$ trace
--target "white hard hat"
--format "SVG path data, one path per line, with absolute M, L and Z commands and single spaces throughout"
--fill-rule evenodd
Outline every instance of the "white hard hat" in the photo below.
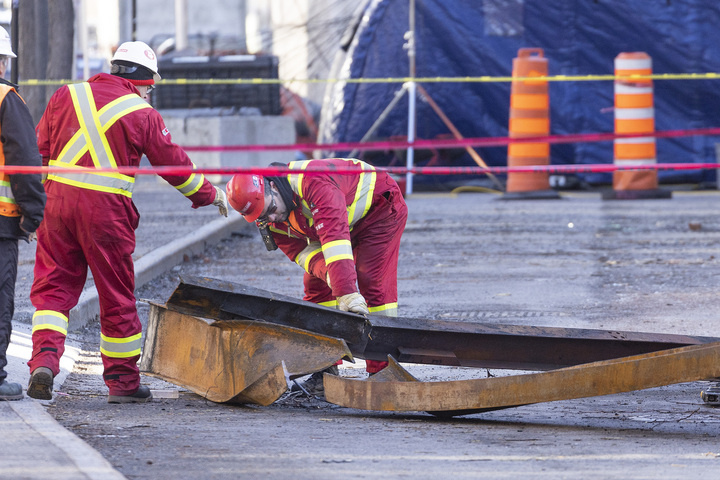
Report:
M 7 57 L 16 58 L 16 54 L 12 50 L 11 42 L 10 37 L 7 31 L 2 27 L 0 27 L 0 55 L 9 56 Z
M 153 81 L 158 81 L 162 78 L 158 73 L 158 67 L 157 58 L 153 50 L 145 43 L 141 41 L 134 41 L 132 42 L 125 42 L 118 47 L 111 61 L 111 64 L 118 60 L 134 63 L 142 66 L 150 70 L 153 74 Z

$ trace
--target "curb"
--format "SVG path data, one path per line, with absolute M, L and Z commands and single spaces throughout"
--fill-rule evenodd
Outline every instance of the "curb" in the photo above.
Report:
M 202 254 L 206 249 L 215 245 L 235 232 L 248 228 L 251 224 L 245 221 L 241 215 L 231 210 L 228 218 L 221 218 L 207 224 L 193 233 L 178 239 L 148 253 L 135 261 L 135 287 L 139 288 L 184 261 L 184 257 Z M 98 293 L 94 285 L 83 291 L 76 306 L 70 311 L 69 322 L 69 331 L 73 332 L 81 330 L 92 320 L 98 318 L 100 313 Z
M 13 410 L 26 425 L 54 446 L 62 451 L 78 470 L 72 467 L 56 466 L 55 476 L 65 477 L 62 473 L 74 473 L 79 471 L 84 477 L 93 480 L 126 480 L 125 476 L 118 471 L 97 451 L 77 436 L 57 423 L 39 402 L 26 398 L 20 401 L 7 402 Z M 25 471 L 22 478 L 41 478 L 51 472 L 44 472 L 41 476 L 36 477 L 31 473 L 29 477 L 24 476 L 30 472 Z M 42 452 L 34 452 L 34 453 L 42 456 Z

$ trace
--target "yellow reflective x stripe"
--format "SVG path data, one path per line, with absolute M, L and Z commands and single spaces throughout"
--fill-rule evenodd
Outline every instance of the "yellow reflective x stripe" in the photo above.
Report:
M 141 339 L 142 333 L 137 334 L 129 337 L 119 338 L 113 338 L 101 334 L 101 338 L 100 349 L 101 353 L 109 357 L 116 358 L 127 358 L 140 355 L 141 349 Z
M 101 131 L 103 134 L 118 120 L 125 115 L 144 108 L 151 108 L 151 106 L 137 95 L 133 94 L 128 94 L 113 101 L 102 108 L 98 113 L 101 126 Z M 88 146 L 85 131 L 80 128 L 65 146 L 59 155 L 57 160 L 73 165 L 88 151 Z M 107 166 L 116 166 L 113 156 L 113 165 Z
M 190 196 L 197 192 L 201 188 L 204 183 L 204 174 L 191 174 L 188 180 L 180 185 L 174 187 L 185 196 Z M 193 169 L 195 166 L 193 163 Z
M 350 241 L 342 239 L 342 240 L 333 241 L 323 244 L 322 249 L 326 265 L 328 265 L 336 261 L 343 260 L 353 260 L 353 254 Z
M 369 173 L 364 172 L 360 174 L 353 202 L 348 208 L 348 223 L 351 228 L 361 219 L 365 216 L 371 207 L 373 194 L 376 182 L 377 173 L 374 171 Z M 357 160 L 353 160 L 353 163 L 360 164 L 363 170 L 374 169 L 370 164 Z
M 86 83 L 68 86 L 79 123 L 80 128 L 65 146 L 56 160 L 50 160 L 49 165 L 73 168 L 85 153 L 89 152 L 96 168 L 116 168 L 117 164 L 105 134 L 109 128 L 123 116 L 140 109 L 153 108 L 137 95 L 129 94 L 110 102 L 99 111 L 96 108 L 90 85 Z M 77 187 L 123 195 L 131 197 L 134 181 L 133 177 L 117 173 L 95 173 L 86 167 L 82 173 L 55 173 L 48 175 L 49 179 Z
M 33 314 L 32 325 L 32 334 L 39 330 L 53 330 L 67 336 L 68 322 L 68 318 L 64 315 L 58 312 L 49 310 L 38 310 Z
M 345 161 L 351 162 L 361 167 L 363 171 L 360 173 L 353 202 L 347 207 L 348 215 L 348 222 L 350 229 L 361 219 L 366 215 L 372 205 L 372 201 L 377 175 L 374 167 L 362 161 L 355 159 L 342 159 Z M 303 196 L 303 184 L 304 174 L 288 174 L 288 180 L 293 191 L 302 198 Z M 300 161 L 290 162 L 289 169 L 305 170 L 312 160 Z M 312 218 L 311 210 L 304 199 L 302 205 L 303 215 L 308 219 Z M 365 170 L 374 170 L 371 172 L 365 172 Z
M 390 303 L 378 306 L 370 307 L 369 308 L 370 313 L 383 316 L 393 317 L 397 317 L 398 310 L 398 306 L 396 302 Z
M 84 139 L 88 144 L 88 148 L 94 164 L 96 168 L 113 168 L 117 167 L 114 157 L 105 136 L 102 132 L 97 110 L 89 83 L 82 83 L 68 86 L 80 126 L 80 130 Z M 64 161 L 60 157 L 59 160 Z
M 307 272 L 309 272 L 309 264 L 312 258 L 317 254 L 321 252 L 321 247 L 320 243 L 316 241 L 311 241 L 313 242 L 309 242 L 308 246 L 299 253 L 294 261 L 300 266 Z

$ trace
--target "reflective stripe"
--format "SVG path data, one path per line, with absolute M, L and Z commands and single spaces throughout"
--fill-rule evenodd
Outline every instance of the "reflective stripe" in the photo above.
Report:
M 656 158 L 646 159 L 625 159 L 615 158 L 615 165 L 630 166 L 652 165 L 656 164 Z
M 12 191 L 10 181 L 10 175 L 3 170 L 0 170 L 0 216 L 9 217 L 17 217 L 21 216 L 20 209 L 17 204 Z M 4 100 L 7 94 L 14 91 L 20 99 L 24 102 L 24 101 L 13 87 L 6 85 L 0 85 L 0 104 Z M 6 162 L 4 152 L 0 147 L 0 167 L 5 166 Z
M 141 349 L 141 341 L 142 333 L 137 334 L 129 337 L 119 338 L 113 338 L 101 334 L 101 338 L 100 349 L 101 353 L 109 357 L 116 358 L 127 358 L 140 355 Z
M 651 143 L 655 142 L 655 137 L 633 137 L 631 138 L 619 138 L 614 140 L 615 143 L 622 144 L 640 144 Z
M 332 300 L 323 302 L 316 303 L 319 305 L 328 307 L 333 308 L 337 308 L 337 300 Z
M 288 180 L 292 189 L 301 197 L 303 197 L 302 190 L 302 183 L 304 176 L 303 174 L 288 174 Z M 293 161 L 288 164 L 288 168 L 292 169 L 301 170 L 305 170 L 311 161 L 310 159 L 305 161 Z
M 68 324 L 68 318 L 59 312 L 48 310 L 38 310 L 33 314 L 32 323 L 32 334 L 39 330 L 53 330 L 67 336 Z
M 152 107 L 136 94 L 129 94 L 114 100 L 98 111 L 96 107 L 91 88 L 87 82 L 68 86 L 80 127 L 60 153 L 57 159 L 49 161 L 49 165 L 67 168 L 82 168 L 76 165 L 80 158 L 89 152 L 96 168 L 116 168 L 117 164 L 105 134 L 109 128 L 125 115 L 138 110 Z M 48 179 L 81 188 L 123 195 L 131 197 L 134 181 L 133 177 L 117 173 L 93 173 L 90 168 L 82 167 L 83 173 L 68 173 L 64 172 L 48 174 Z
M 89 143 L 88 148 L 94 164 L 98 168 L 109 168 L 118 167 L 105 136 L 101 131 L 100 121 L 91 89 L 89 83 L 82 83 L 68 86 L 76 111 L 81 130 L 85 141 Z M 58 159 L 64 161 L 63 156 Z
M 118 120 L 126 114 L 145 108 L 152 108 L 149 104 L 136 95 L 132 94 L 128 94 L 115 100 L 104 107 L 98 112 L 103 134 Z M 88 151 L 86 137 L 82 129 L 77 131 L 71 139 L 65 146 L 59 155 L 58 160 L 72 165 L 76 164 L 80 157 Z
M 615 119 L 621 120 L 630 119 L 650 119 L 654 118 L 654 108 L 615 108 Z
M 393 317 L 397 317 L 398 310 L 398 306 L 396 302 L 394 303 L 390 303 L 383 305 L 373 307 L 369 307 L 370 313 L 383 316 Z
M 616 58 L 614 62 L 614 68 L 617 70 L 629 70 L 652 69 L 652 60 L 649 56 L 648 58 L 641 58 L 637 59 L 627 58 Z
M 312 227 L 314 223 L 314 221 L 311 208 L 310 207 L 306 200 L 302 199 L 301 202 L 301 210 L 303 215 L 308 221 L 308 226 Z
M 355 159 L 343 159 L 344 161 L 351 162 L 359 167 L 363 170 L 374 170 L 371 172 L 360 172 L 353 202 L 347 207 L 348 213 L 348 222 L 350 229 L 361 219 L 366 215 L 372 204 L 372 199 L 376 182 L 377 174 L 374 167 L 362 161 Z M 302 199 L 303 195 L 303 186 L 304 174 L 297 174 L 293 173 L 288 175 L 288 180 L 293 191 Z M 307 160 L 305 161 L 296 161 L 288 163 L 289 168 L 296 170 L 305 170 L 313 160 Z M 302 200 L 302 211 L 304 216 L 309 219 L 312 219 L 311 209 L 305 200 Z
M 135 178 L 121 174 L 105 173 L 93 173 L 91 168 L 73 166 L 69 164 L 65 164 L 58 161 L 50 160 L 49 166 L 58 166 L 70 169 L 76 169 L 78 173 L 70 172 L 66 172 L 49 174 L 47 178 L 61 183 L 73 186 L 131 197 L 134 186 Z
M 635 86 L 627 85 L 620 83 L 614 83 L 614 93 L 622 95 L 627 94 L 632 95 L 653 94 L 653 87 L 639 86 Z
M 310 261 L 316 254 L 320 253 L 322 249 L 320 243 L 316 241 L 313 241 L 296 256 L 295 262 L 300 266 L 307 272 L 309 272 L 309 265 Z
M 353 253 L 351 244 L 349 240 L 343 240 L 345 239 L 328 242 L 322 245 L 322 250 L 326 265 L 328 265 L 336 261 L 343 260 L 353 260 Z
M 10 182 L 6 181 L 0 181 L 0 202 L 10 203 L 11 204 L 16 205 L 16 202 L 14 198 L 10 184 Z
M 361 219 L 366 215 L 372 204 L 372 199 L 377 175 L 374 171 L 369 174 L 365 172 L 361 173 L 356 189 L 354 201 L 348 208 L 348 223 L 351 228 Z M 361 165 L 363 170 L 375 168 L 359 160 L 354 162 Z
M 186 182 L 174 187 L 179 191 L 186 196 L 190 196 L 197 192 L 201 188 L 204 183 L 204 174 L 191 174 L 190 178 Z M 193 169 L 195 166 L 193 163 Z

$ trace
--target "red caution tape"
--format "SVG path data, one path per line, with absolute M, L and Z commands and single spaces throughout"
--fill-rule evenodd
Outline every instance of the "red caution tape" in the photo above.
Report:
M 586 173 L 605 173 L 618 171 L 661 170 L 687 170 L 720 169 L 720 163 L 665 163 L 652 165 L 626 166 L 611 164 L 563 165 L 549 165 L 502 167 L 414 167 L 409 169 L 405 167 L 378 167 L 374 170 L 400 175 L 411 173 L 415 175 L 471 175 L 519 173 L 534 173 L 543 172 L 559 174 Z M 0 166 L 0 171 L 10 174 L 71 173 L 118 173 L 129 175 L 157 174 L 167 176 L 185 176 L 194 173 L 228 175 L 239 174 L 256 174 L 266 176 L 275 176 L 290 173 L 309 175 L 327 173 L 352 175 L 371 170 L 335 168 L 331 169 L 319 168 L 308 168 L 301 171 L 278 167 L 210 167 L 196 168 L 180 166 L 164 167 L 130 167 L 82 169 L 78 168 L 11 166 Z
M 720 135 L 720 128 L 700 128 L 702 129 L 658 131 L 651 135 L 603 133 L 558 135 L 516 138 L 504 137 L 490 137 L 459 139 L 418 140 L 412 143 L 406 141 L 354 142 L 323 144 L 251 145 L 217 146 L 183 146 L 186 151 L 224 151 L 303 150 L 380 150 L 413 148 L 418 149 L 435 149 L 469 147 L 494 147 L 507 145 L 511 143 L 536 143 L 541 142 L 555 144 L 608 141 L 620 138 L 648 137 L 665 138 Z M 658 170 L 685 170 L 718 169 L 720 164 L 712 163 L 664 163 L 655 165 L 627 166 L 611 164 L 519 166 L 509 167 L 455 167 L 451 166 L 431 167 L 390 167 L 377 169 L 400 175 L 411 173 L 417 175 L 469 175 L 546 172 L 551 173 L 602 173 L 619 171 Z M 0 171 L 10 174 L 29 174 L 69 172 L 118 173 L 130 175 L 156 174 L 174 176 L 195 173 L 229 175 L 240 173 L 272 176 L 299 172 L 281 167 L 207 167 L 197 168 L 177 166 L 159 167 L 128 167 L 87 169 L 55 167 L 28 167 L 7 165 L 0 167 Z M 306 176 L 331 171 L 326 169 L 311 167 L 302 171 Z M 346 174 L 359 174 L 361 170 L 335 168 L 331 173 Z
M 292 151 L 301 150 L 350 151 L 354 150 L 363 151 L 402 149 L 412 147 L 419 150 L 473 147 L 491 147 L 504 146 L 514 143 L 549 143 L 553 144 L 599 142 L 623 138 L 649 137 L 660 138 L 671 138 L 691 136 L 711 136 L 720 135 L 720 127 L 695 129 L 658 131 L 651 135 L 645 134 L 626 134 L 604 133 L 576 134 L 542 136 L 518 138 L 502 137 L 485 137 L 458 139 L 447 139 L 417 140 L 412 143 L 405 141 L 349 142 L 342 142 L 327 144 L 291 144 L 269 145 L 237 145 L 215 146 L 183 146 L 184 150 L 191 151 L 219 152 L 226 151 Z

